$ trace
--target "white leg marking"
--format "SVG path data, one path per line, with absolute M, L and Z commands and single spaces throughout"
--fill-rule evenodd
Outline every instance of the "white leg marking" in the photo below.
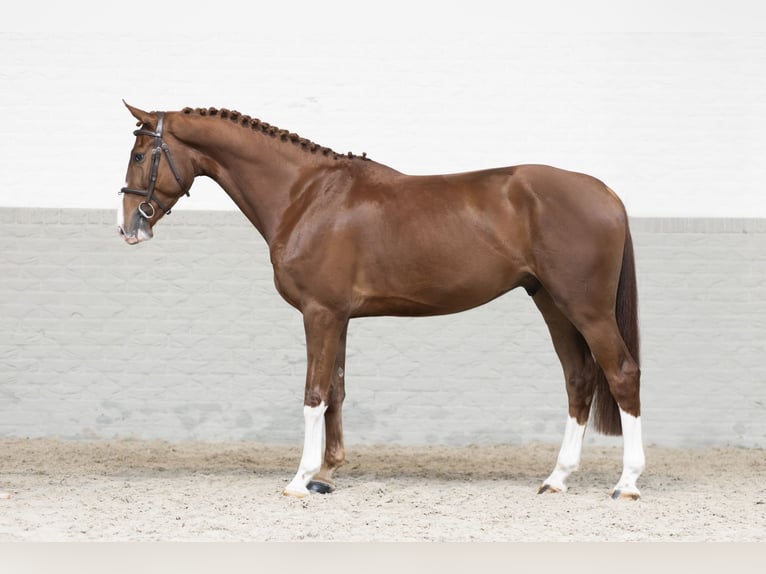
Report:
M 629 498 L 638 498 L 640 493 L 636 485 L 637 480 L 645 466 L 645 457 L 643 447 L 641 421 L 640 417 L 635 417 L 625 412 L 621 408 L 620 412 L 623 434 L 624 445 L 623 470 L 621 477 L 613 492 Z
M 313 476 L 320 470 L 323 456 L 325 437 L 325 422 L 324 415 L 327 408 L 326 403 L 322 402 L 316 407 L 304 406 L 305 432 L 303 451 L 298 470 L 294 478 L 284 490 L 283 494 L 299 497 L 306 496 L 309 492 L 307 486 Z
M 560 451 L 559 452 L 555 469 L 543 484 L 549 486 L 552 490 L 564 492 L 568 489 L 564 481 L 580 466 L 581 454 L 584 434 L 586 426 L 578 424 L 575 418 L 569 417 L 567 421 Z

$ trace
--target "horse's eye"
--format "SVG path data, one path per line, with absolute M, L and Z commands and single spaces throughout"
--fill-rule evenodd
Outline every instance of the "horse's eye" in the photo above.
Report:
M 133 157 L 134 162 L 136 163 L 140 163 L 144 160 L 145 156 L 145 154 L 143 153 L 135 153 Z

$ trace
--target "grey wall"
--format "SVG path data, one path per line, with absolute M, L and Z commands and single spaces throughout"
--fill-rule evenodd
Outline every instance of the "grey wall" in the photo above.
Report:
M 0 208 L 0 437 L 58 436 L 69 439 L 125 437 L 179 440 L 246 440 L 299 444 L 302 439 L 302 400 L 305 360 L 301 317 L 276 294 L 265 243 L 239 212 L 178 211 L 157 227 L 155 241 L 128 248 L 116 235 L 113 210 Z M 766 248 L 766 219 L 632 219 L 639 279 L 643 349 L 643 415 L 646 444 L 693 447 L 715 445 L 766 446 Z M 566 415 L 566 401 L 561 372 L 542 319 L 522 289 L 480 308 L 453 316 L 430 318 L 371 318 L 352 321 L 349 336 L 345 425 L 348 443 L 450 444 L 560 442 Z M 611 444 L 619 439 L 587 435 L 590 443 Z

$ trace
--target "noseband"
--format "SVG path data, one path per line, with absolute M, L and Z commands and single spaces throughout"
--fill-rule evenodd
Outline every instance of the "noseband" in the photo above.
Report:
M 183 191 L 183 183 L 174 165 L 169 148 L 162 138 L 164 119 L 164 112 L 158 112 L 158 118 L 156 131 L 145 129 L 138 129 L 133 132 L 135 136 L 143 135 L 154 137 L 154 145 L 151 154 L 151 161 L 149 181 L 147 190 L 140 190 L 127 187 L 123 187 L 119 193 L 126 193 L 145 197 L 144 201 L 138 205 L 138 213 L 148 221 L 155 215 L 155 209 L 150 202 L 154 201 L 164 214 L 171 214 L 170 209 L 165 208 L 162 204 L 154 195 L 156 181 L 161 157 L 164 152 L 171 171 L 179 186 Z M 186 190 L 185 195 L 191 195 Z

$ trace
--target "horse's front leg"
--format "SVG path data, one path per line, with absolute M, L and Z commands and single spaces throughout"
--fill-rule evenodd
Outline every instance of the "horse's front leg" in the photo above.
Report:
M 331 381 L 325 416 L 325 432 L 326 442 L 323 462 L 320 470 L 307 485 L 309 490 L 323 494 L 332 492 L 335 488 L 333 473 L 345 462 L 345 451 L 343 438 L 342 417 L 342 407 L 345 396 L 345 363 L 347 330 L 348 324 L 347 322 L 342 331 L 336 356 L 335 364 L 331 374 Z
M 323 454 L 325 439 L 325 416 L 330 400 L 330 388 L 337 357 L 341 344 L 341 337 L 347 325 L 347 318 L 323 307 L 310 307 L 304 311 L 304 324 L 306 335 L 307 357 L 307 370 L 304 400 L 304 409 L 305 431 L 302 457 L 296 474 L 282 494 L 298 497 L 306 496 L 309 492 L 307 486 L 322 467 Z

